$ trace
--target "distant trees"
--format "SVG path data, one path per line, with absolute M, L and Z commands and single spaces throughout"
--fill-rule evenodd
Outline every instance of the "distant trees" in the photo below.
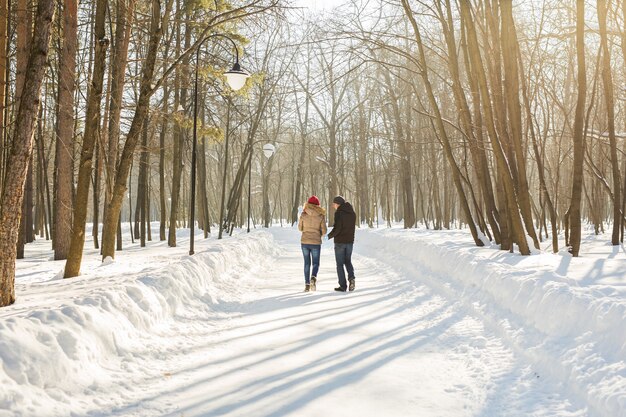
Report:
M 558 231 L 565 230 L 567 246 L 574 256 L 579 256 L 581 218 L 593 221 L 598 232 L 604 220 L 608 220 L 607 199 L 611 202 L 612 244 L 619 243 L 618 231 L 623 230 L 622 189 L 614 130 L 615 118 L 613 96 L 619 92 L 612 83 L 612 77 L 625 75 L 607 68 L 616 66 L 609 46 L 606 16 L 614 16 L 614 23 L 619 26 L 619 18 L 604 1 L 597 2 L 598 31 L 596 36 L 585 36 L 581 20 L 577 32 L 567 31 L 566 6 L 539 10 L 534 14 L 515 13 L 512 2 L 459 2 L 457 6 L 447 0 L 434 1 L 430 6 L 405 0 L 398 0 L 394 6 L 380 6 L 382 18 L 369 28 L 366 21 L 357 21 L 352 32 L 343 30 L 346 35 L 357 36 L 367 47 L 367 55 L 387 68 L 381 83 L 390 84 L 390 76 L 412 84 L 421 110 L 416 117 L 426 117 L 443 149 L 447 163 L 443 191 L 449 181 L 455 185 L 458 206 L 477 244 L 482 245 L 474 225 L 486 236 L 495 239 L 502 249 L 512 250 L 514 242 L 522 254 L 530 254 L 529 239 L 536 249 L 544 236 L 551 234 L 553 251 L 558 251 Z M 586 98 L 587 81 L 585 74 L 590 65 L 585 62 L 585 42 L 600 48 L 597 71 L 601 69 L 604 91 L 597 90 L 595 81 L 591 103 Z M 401 20 L 393 10 L 401 10 L 413 29 L 414 44 L 407 43 Z M 444 208 L 434 206 L 435 227 L 446 223 L 446 212 L 450 210 L 444 199 Z M 571 43 L 577 35 L 577 49 L 560 49 L 538 45 L 558 42 Z M 440 184 L 440 173 L 431 171 L 417 182 Z M 591 130 L 600 141 L 585 151 L 584 136 Z M 578 75 L 562 62 L 570 62 L 578 55 Z M 602 123 L 597 109 L 600 105 L 610 122 Z M 403 128 L 411 130 L 412 121 L 407 117 L 400 122 Z M 600 196 L 592 181 L 598 181 L 607 194 Z M 572 137 L 573 148 L 561 140 L 563 136 Z M 585 166 L 593 176 L 586 182 L 583 174 Z M 427 31 L 428 45 L 423 41 L 421 31 Z M 438 24 L 442 37 L 432 31 Z M 387 94 L 395 102 L 393 89 Z M 418 213 L 428 227 L 424 213 Z M 548 217 L 553 227 L 545 226 Z M 555 20 L 551 13 L 561 13 Z M 417 160 L 425 156 L 412 154 Z M 519 29 L 524 32 L 520 42 Z M 575 113 L 571 103 L 577 103 Z M 440 199 L 435 192 L 431 198 Z

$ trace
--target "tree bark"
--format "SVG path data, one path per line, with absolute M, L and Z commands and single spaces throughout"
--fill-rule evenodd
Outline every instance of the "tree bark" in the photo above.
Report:
M 119 221 L 121 208 L 126 192 L 128 177 L 135 148 L 139 138 L 144 119 L 148 114 L 150 98 L 154 91 L 152 84 L 154 73 L 157 53 L 163 30 L 161 22 L 161 9 L 159 0 L 153 0 L 148 52 L 144 61 L 140 86 L 140 93 L 136 110 L 121 156 L 115 179 L 112 197 L 107 210 L 108 216 L 104 224 L 103 235 L 102 254 L 103 258 L 115 256 L 114 248 L 116 233 L 116 228 Z M 167 21 L 169 17 L 169 11 L 171 7 L 171 0 L 166 4 L 166 12 L 163 21 Z
M 623 158 L 624 164 L 623 166 L 625 178 L 624 179 L 622 193 L 622 204 L 621 233 L 620 240 L 623 244 L 624 238 L 624 234 L 626 226 L 626 220 L 623 213 L 626 213 L 626 152 Z M 623 61 L 623 79 L 626 79 L 626 27 L 622 27 L 621 46 Z M 622 22 L 626 22 L 626 1 L 622 1 Z M 626 132 L 626 118 L 623 118 L 624 122 L 624 129 Z
M 17 114 L 12 147 L 8 162 L 11 169 L 12 175 L 7 176 L 2 192 L 0 210 L 0 306 L 6 306 L 12 304 L 15 300 L 15 269 L 17 236 L 22 204 L 25 178 L 28 164 L 32 154 L 33 138 L 40 100 L 39 96 L 47 62 L 49 42 L 55 2 L 51 0 L 39 0 L 35 20 L 36 24 L 25 74 L 20 103 Z
M 291 213 L 291 217 L 292 227 L 298 220 L 298 208 L 301 204 L 301 197 L 303 189 L 304 166 L 306 154 L 306 146 L 309 121 L 310 99 L 309 94 L 306 94 L 305 99 L 305 104 L 304 115 L 301 114 L 300 107 L 296 98 L 295 102 L 300 130 L 301 141 L 300 154 L 296 174 L 294 194 L 294 198 Z M 308 91 L 310 79 L 310 61 L 307 59 L 307 74 L 305 91 Z M 310 53 L 310 48 L 306 51 Z
M 64 278 L 71 278 L 79 275 L 83 252 L 85 237 L 85 230 L 91 178 L 94 149 L 99 132 L 101 115 L 101 105 L 103 85 L 106 63 L 106 54 L 110 41 L 106 38 L 105 29 L 105 20 L 107 4 L 107 0 L 98 0 L 96 5 L 94 59 L 94 64 L 90 87 L 87 98 L 87 110 L 76 192 L 72 236 L 68 257 L 65 268 Z
M 617 150 L 615 127 L 614 91 L 611 67 L 611 59 L 607 36 L 607 0 L 598 0 L 597 5 L 602 53 L 602 76 L 606 109 L 610 151 L 613 185 L 613 222 L 611 243 L 614 245 L 619 245 L 619 232 L 621 224 L 621 180 Z
M 227 175 L 227 170 L 229 163 L 229 150 L 230 128 L 230 110 L 231 104 L 230 100 L 227 100 L 226 120 L 224 148 L 223 173 L 222 178 L 221 197 L 220 201 L 219 220 L 218 218 L 219 224 L 218 239 L 221 239 L 222 237 L 225 225 L 224 210 L 225 212 L 225 202 Z
M 528 181 L 526 171 L 526 153 L 522 144 L 522 113 L 519 95 L 520 88 L 517 53 L 518 48 L 516 31 L 512 11 L 512 0 L 501 0 L 500 4 L 501 10 L 502 34 L 501 39 L 504 64 L 504 94 L 508 112 L 510 137 L 513 144 L 517 174 L 518 191 L 517 195 L 522 216 L 527 233 L 532 239 L 536 249 L 540 248 L 538 239 L 533 222 Z
M 580 206 L 582 198 L 583 180 L 583 166 L 584 160 L 585 138 L 584 133 L 585 101 L 587 97 L 587 71 L 585 65 L 585 0 L 576 0 L 576 56 L 578 71 L 578 98 L 576 102 L 576 113 L 574 117 L 574 159 L 572 185 L 572 198 L 567 216 L 570 230 L 569 243 L 571 247 L 572 256 L 578 256 L 580 251 L 581 229 L 581 219 Z
M 8 75 L 8 44 L 9 8 L 9 0 L 0 0 L 0 190 L 2 189 L 6 172 L 6 166 L 5 162 L 8 154 L 8 149 L 6 139 L 7 132 L 5 118 L 7 113 L 6 108 L 8 85 L 7 81 Z
M 159 135 L 159 185 L 160 207 L 160 229 L 159 237 L 160 241 L 166 241 L 166 235 L 167 210 L 166 206 L 165 173 L 165 141 L 168 128 L 169 94 L 170 90 L 166 84 L 163 90 L 163 96 L 164 94 L 163 103 L 161 129 Z
M 208 199 L 207 180 L 206 144 L 207 139 L 201 136 L 201 146 L 198 158 L 198 174 L 200 182 L 199 186 L 200 188 L 200 198 L 198 202 L 201 222 L 203 222 L 201 226 L 204 232 L 204 238 L 206 239 L 211 231 L 210 228 L 210 220 Z M 205 107 L 203 104 L 201 114 L 201 120 L 203 126 L 206 119 L 205 111 Z M 205 96 L 203 95 L 202 103 L 205 103 Z
M 469 6 L 466 2 L 460 2 L 461 11 L 461 15 L 467 35 L 469 54 L 471 61 L 473 71 L 477 78 L 481 96 L 481 102 L 486 120 L 485 121 L 498 167 L 498 176 L 502 181 L 502 191 L 505 198 L 502 203 L 506 202 L 506 206 L 508 211 L 508 217 L 513 232 L 512 236 L 514 241 L 518 244 L 521 255 L 530 255 L 530 249 L 527 243 L 519 213 L 512 174 L 510 165 L 496 131 L 489 93 L 487 85 L 487 81 L 481 59 L 478 45 L 478 41 Z M 500 227 L 505 220 L 501 218 Z M 502 230 L 503 240 L 504 241 L 504 230 Z
M 173 164 L 173 171 L 171 191 L 170 222 L 170 226 L 168 238 L 168 246 L 173 247 L 177 246 L 176 237 L 177 221 L 179 217 L 181 183 L 183 164 L 183 155 L 185 134 L 183 128 L 183 122 L 182 120 L 174 126 L 174 145 L 172 162 Z M 183 63 L 183 67 L 177 71 L 176 78 L 175 105 L 177 112 L 180 105 L 185 110 L 187 103 L 187 88 L 180 85 L 186 85 L 187 75 L 187 67 L 189 63 L 188 57 Z M 184 49 L 188 49 L 191 41 L 191 28 L 186 24 L 184 38 Z M 179 42 L 180 34 L 177 37 L 177 55 L 180 55 L 180 46 Z M 184 110 L 179 116 L 184 116 Z
M 108 215 L 107 207 L 110 202 L 115 179 L 115 174 L 118 161 L 118 153 L 120 134 L 120 120 L 123 103 L 123 96 L 125 81 L 125 76 L 128 59 L 128 49 L 135 5 L 136 0 L 118 0 L 116 11 L 117 18 L 114 41 L 111 53 L 111 95 L 109 103 L 109 111 L 107 142 L 107 151 L 105 168 L 106 174 L 104 221 L 105 223 Z M 103 229 L 102 237 L 103 241 L 107 238 Z M 121 239 L 118 244 L 121 248 Z
M 16 62 L 14 112 L 17 113 L 20 103 L 29 56 L 29 51 L 32 32 L 32 23 L 31 14 L 29 10 L 29 0 L 18 0 L 16 6 Z M 22 199 L 23 206 L 21 211 L 22 215 L 19 226 L 20 229 L 18 239 L 17 258 L 21 260 L 24 256 L 24 245 L 26 241 L 26 220 L 28 193 L 31 184 L 30 177 L 31 170 L 29 161 L 29 166 L 26 174 L 25 189 Z M 11 166 L 7 164 L 7 170 Z
M 462 87 L 459 68 L 459 62 L 454 34 L 454 29 L 450 1 L 446 0 L 446 16 L 441 12 L 442 25 L 444 29 L 449 59 L 448 64 L 452 78 L 452 89 L 461 122 L 469 142 L 470 152 L 486 208 L 486 216 L 497 244 L 501 243 L 500 227 L 498 223 L 498 212 L 496 206 L 492 183 L 489 173 L 488 163 L 480 127 L 476 128 L 473 123 L 480 126 L 481 119 L 473 121 L 467 99 Z M 471 90 L 475 100 L 479 101 L 478 88 L 474 79 L 470 74 L 469 78 Z M 467 43 L 463 41 L 463 50 L 467 52 Z M 479 107 L 476 112 L 480 112 Z
M 140 161 L 139 190 L 137 201 L 137 206 L 136 210 L 140 210 L 140 216 L 139 220 L 140 224 L 139 232 L 140 236 L 140 247 L 146 247 L 146 222 L 149 217 L 148 196 L 149 154 L 148 149 L 149 117 L 146 117 L 144 123 L 142 138 L 142 143 Z

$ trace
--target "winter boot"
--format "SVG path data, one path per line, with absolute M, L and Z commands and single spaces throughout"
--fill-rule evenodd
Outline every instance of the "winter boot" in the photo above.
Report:
M 309 292 L 311 288 L 310 284 L 305 284 L 305 287 L 304 292 Z
M 349 291 L 354 291 L 355 287 L 355 279 L 353 278 L 354 279 L 349 279 Z
M 311 291 L 316 291 L 316 281 L 317 281 L 316 277 L 311 277 L 311 281 L 310 288 Z
M 341 292 L 345 292 L 346 290 L 345 288 L 341 287 L 337 287 L 333 289 L 336 291 Z

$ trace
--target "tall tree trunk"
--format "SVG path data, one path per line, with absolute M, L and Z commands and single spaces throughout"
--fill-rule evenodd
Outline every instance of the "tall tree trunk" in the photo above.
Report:
M 143 64 L 139 98 L 136 110 L 121 156 L 115 179 L 112 197 L 107 210 L 109 215 L 105 222 L 103 232 L 103 248 L 102 253 L 103 259 L 107 257 L 114 257 L 114 239 L 116 235 L 115 231 L 120 218 L 121 208 L 126 192 L 128 177 L 134 153 L 141 131 L 144 119 L 148 115 L 150 97 L 155 92 L 152 85 L 158 49 L 163 31 L 161 23 L 161 3 L 157 0 L 152 0 L 150 35 L 147 54 Z M 172 0 L 168 0 L 164 20 L 169 20 L 169 12 Z
M 334 226 L 334 216 L 335 210 L 332 202 L 335 196 L 337 196 L 338 191 L 337 166 L 337 137 L 336 126 L 333 121 L 330 127 L 329 132 L 330 145 L 329 154 L 329 177 L 330 175 L 328 190 L 328 215 L 327 215 L 329 226 Z
M 99 249 L 99 231 L 102 181 L 103 173 L 106 169 L 106 158 L 108 151 L 108 129 L 106 129 L 106 123 L 109 119 L 109 114 L 111 95 L 111 84 L 108 80 L 107 85 L 107 91 L 105 101 L 105 105 L 104 116 L 102 120 L 104 127 L 99 128 L 94 151 L 95 153 L 95 167 L 93 177 L 93 182 L 94 186 L 93 193 L 93 206 L 92 233 L 94 249 Z M 113 67 L 109 66 L 108 79 L 111 80 L 112 68 Z
M 617 150 L 615 127 L 614 91 L 611 67 L 611 59 L 607 36 L 607 0 L 598 0 L 597 5 L 602 53 L 602 76 L 606 109 L 610 151 L 613 185 L 613 210 L 612 245 L 619 245 L 619 232 L 621 224 L 621 179 L 619 171 L 619 164 Z
M 622 192 L 622 204 L 621 233 L 621 242 L 625 241 L 624 240 L 624 233 L 626 226 L 626 220 L 623 213 L 626 213 L 626 152 L 623 158 L 624 164 L 623 168 L 625 177 L 624 180 Z M 623 61 L 623 79 L 626 79 L 626 24 L 622 27 L 621 46 Z M 626 22 L 626 1 L 622 1 L 622 22 Z M 624 122 L 624 129 L 626 132 L 626 118 L 623 118 Z
M 498 176 L 502 181 L 502 191 L 505 198 L 501 203 L 507 202 L 508 218 L 511 226 L 513 240 L 518 244 L 521 254 L 530 255 L 530 249 L 526 240 L 519 212 L 511 168 L 503 147 L 496 132 L 490 97 L 487 85 L 487 81 L 480 55 L 477 36 L 469 6 L 466 2 L 460 2 L 462 20 L 466 31 L 472 70 L 477 77 L 487 130 L 491 141 L 498 168 Z M 505 221 L 501 211 L 501 219 L 500 226 Z M 504 229 L 502 230 L 503 246 L 505 241 Z
M 402 205 L 403 213 L 404 228 L 412 228 L 415 222 L 412 198 L 412 193 L 410 161 L 410 157 L 406 142 L 409 138 L 409 134 L 405 130 L 400 108 L 400 99 L 394 91 L 399 90 L 397 86 L 392 83 L 389 72 L 385 71 L 384 75 L 388 93 L 390 97 L 389 101 L 391 105 L 395 140 L 399 149 L 400 166 L 399 168 Z M 408 99 L 406 105 L 409 106 Z
M 230 114 L 231 102 L 227 98 L 226 122 L 225 133 L 224 150 L 223 169 L 221 193 L 220 205 L 219 214 L 219 224 L 218 239 L 221 239 L 224 230 L 225 224 L 225 220 L 224 216 L 227 176 L 229 161 L 229 150 L 230 128 Z
M 40 202 L 37 204 L 41 206 L 42 220 L 45 231 L 45 236 L 46 240 L 50 239 L 49 229 L 48 227 L 51 214 L 50 198 L 48 176 L 48 161 L 45 154 L 45 149 L 43 133 L 43 127 L 45 124 L 46 112 L 38 122 L 38 131 L 39 131 L 37 144 L 39 157 L 38 162 L 40 169 L 41 175 L 39 187 L 40 189 Z M 46 205 L 46 195 L 48 198 L 48 204 Z M 49 210 L 46 213 L 46 208 Z
M 211 232 L 210 227 L 210 222 L 208 198 L 207 181 L 206 144 L 207 140 L 202 137 L 201 144 L 201 148 L 199 154 L 198 162 L 200 186 L 200 200 L 198 203 L 200 210 L 203 232 L 204 230 L 204 239 L 208 238 L 208 234 Z M 203 126 L 206 119 L 205 107 L 203 104 L 201 113 L 202 117 L 201 118 Z M 206 102 L 203 95 L 202 103 Z
M 147 212 L 148 194 L 148 168 L 149 162 L 148 141 L 149 117 L 146 117 L 144 123 L 142 138 L 142 144 L 140 160 L 139 190 L 137 201 L 137 210 L 140 210 L 140 231 L 139 229 L 140 237 L 140 246 L 145 248 L 146 242 L 146 219 L 150 217 Z
M 114 41 L 111 53 L 111 94 L 108 111 L 109 115 L 107 140 L 106 175 L 104 223 L 108 215 L 108 205 L 112 197 L 116 169 L 118 161 L 118 153 L 120 134 L 120 120 L 123 101 L 123 96 L 125 81 L 125 76 L 128 59 L 128 47 L 136 0 L 117 0 L 116 14 L 117 18 Z M 102 237 L 103 241 L 107 238 L 103 229 Z M 121 235 L 117 245 L 121 248 Z
M 34 233 L 33 226 L 33 172 L 34 168 L 33 155 L 31 152 L 31 159 L 29 163 L 25 185 L 22 218 L 22 234 L 23 244 L 18 246 L 18 260 L 24 257 L 24 244 L 33 242 L 34 238 L 33 233 Z M 19 254 L 21 250 L 21 257 Z
M 407 125 L 404 138 L 402 138 L 400 143 L 401 159 L 401 167 L 403 191 L 404 221 L 404 228 L 413 228 L 416 224 L 414 199 L 413 196 L 413 184 L 411 176 L 412 170 L 411 171 L 412 162 L 411 160 L 412 152 L 410 144 L 411 140 L 411 119 L 412 107 L 411 102 L 412 96 L 409 92 L 406 97 L 406 101 L 404 104 L 406 113 L 405 117 Z
M 151 175 L 150 154 L 148 151 L 146 161 L 147 168 L 146 185 L 145 183 L 146 191 L 146 195 L 144 203 L 145 203 L 143 220 L 145 223 L 145 233 L 147 241 L 152 241 L 151 220 L 151 198 L 150 200 L 151 192 Z M 150 142 L 153 138 L 153 136 L 150 136 L 149 141 L 149 145 L 150 147 Z
M 79 275 L 83 252 L 85 237 L 85 229 L 89 196 L 89 190 L 91 179 L 94 148 L 100 128 L 102 91 L 106 64 L 106 54 L 109 43 L 105 33 L 105 20 L 107 4 L 107 0 L 98 0 L 96 7 L 94 50 L 94 64 L 90 87 L 87 98 L 87 106 L 85 126 L 78 177 L 75 202 L 71 244 L 65 268 L 64 278 L 71 278 Z
M 142 139 L 141 145 L 139 149 L 139 161 L 138 166 L 137 187 L 135 208 L 134 221 L 134 236 L 137 237 L 141 236 L 140 225 L 143 214 L 143 210 L 145 206 L 145 178 L 146 172 L 144 164 L 145 160 L 145 152 L 147 145 L 148 136 L 147 125 L 149 120 L 149 116 L 147 116 L 141 133 Z
M 274 160 L 274 154 L 268 160 L 265 166 L 266 173 L 265 171 L 263 178 L 263 213 L 264 227 L 269 228 L 272 221 L 272 217 L 269 197 L 270 193 L 270 177 Z
M 301 195 L 303 191 L 304 183 L 304 166 L 306 154 L 306 146 L 308 131 L 311 99 L 309 94 L 311 77 L 311 59 L 306 59 L 306 83 L 304 87 L 306 93 L 305 98 L 305 104 L 304 115 L 302 115 L 298 101 L 296 96 L 295 105 L 300 129 L 301 141 L 300 156 L 296 176 L 293 205 L 291 214 L 292 218 L 292 227 L 298 220 L 298 208 L 301 204 Z M 310 44 L 307 47 L 307 57 L 310 58 L 311 50 Z M 314 189 L 311 189 L 311 192 L 318 192 Z
M 585 101 L 587 97 L 587 71 L 585 65 L 585 0 L 576 0 L 576 56 L 578 71 L 578 98 L 576 102 L 576 114 L 574 118 L 574 160 L 572 184 L 572 197 L 568 213 L 568 219 L 570 232 L 569 241 L 573 257 L 578 255 L 580 250 L 581 230 L 581 221 L 580 206 L 582 198 L 583 180 L 583 170 L 585 142 L 584 129 L 585 119 Z
M 32 16 L 29 9 L 29 0 L 18 0 L 16 8 L 16 27 L 17 37 L 16 42 L 17 46 L 16 55 L 16 76 L 14 108 L 14 114 L 16 114 L 19 108 L 29 56 L 30 43 L 32 32 Z M 22 199 L 23 206 L 21 211 L 20 228 L 17 245 L 17 258 L 20 259 L 24 257 L 24 245 L 26 242 L 26 220 L 27 211 L 28 191 L 31 186 L 31 170 L 29 161 L 29 167 L 26 175 L 25 190 Z
M 171 247 L 176 247 L 176 231 L 179 214 L 181 195 L 180 197 L 183 162 L 183 156 L 185 136 L 184 129 L 184 124 L 182 120 L 175 124 L 174 131 L 173 167 L 173 171 L 171 191 L 170 222 L 170 226 L 168 238 L 168 245 Z M 175 90 L 175 107 L 178 111 L 179 107 L 186 108 L 187 100 L 187 88 L 180 86 L 186 84 L 188 71 L 186 69 L 190 59 L 186 59 L 181 69 L 177 70 Z M 184 49 L 188 49 L 191 41 L 191 29 L 189 25 L 185 25 L 184 44 Z M 180 26 L 177 30 L 177 55 L 180 55 Z M 184 109 L 179 116 L 184 117 Z M 180 10 L 180 0 L 178 9 Z
M 518 176 L 518 197 L 520 210 L 527 233 L 532 239 L 536 249 L 540 249 L 538 238 L 533 223 L 529 189 L 526 171 L 526 153 L 522 144 L 522 113 L 519 95 L 520 89 L 517 53 L 518 47 L 515 25 L 512 12 L 512 0 L 502 0 L 500 4 L 501 10 L 502 32 L 501 40 L 505 74 L 504 81 L 505 100 L 507 105 L 510 129 L 510 136 L 513 146 Z
M 33 137 L 40 99 L 40 91 L 45 72 L 48 55 L 49 42 L 55 2 L 51 0 L 39 0 L 35 20 L 35 28 L 25 74 L 21 97 L 16 119 L 11 151 L 8 162 L 13 175 L 7 176 L 2 192 L 0 208 L 0 306 L 11 305 L 15 300 L 15 276 L 16 246 L 23 196 L 23 189 L 28 165 L 32 155 Z
M 69 0 L 64 3 L 62 22 L 63 42 L 60 59 L 58 90 L 57 123 L 56 132 L 54 192 L 54 260 L 61 260 L 66 259 L 70 248 L 73 205 L 73 193 L 72 189 L 73 179 L 72 161 L 74 126 L 74 101 L 76 72 L 77 28 L 78 23 L 77 14 L 78 0 Z
M 8 77 L 8 48 L 9 4 L 9 0 L 0 0 L 0 190 L 2 189 L 6 171 L 6 166 L 5 162 L 8 154 L 8 147 L 6 141 L 6 127 L 5 118 L 7 113 L 6 108 L 8 85 L 7 79 Z
M 357 142 L 356 146 L 357 150 L 357 175 L 359 186 L 360 223 L 367 222 L 368 226 L 372 227 L 369 198 L 369 176 L 367 167 L 368 147 L 368 140 L 369 116 L 366 114 L 365 105 L 361 103 L 358 110 L 359 130 Z M 356 99 L 361 102 L 360 96 Z
M 493 232 L 496 243 L 508 249 L 511 247 L 510 236 L 508 231 L 507 222 L 501 222 L 501 212 L 498 210 L 496 202 L 497 197 L 494 191 L 493 185 L 489 170 L 489 164 L 485 150 L 486 148 L 483 131 L 483 120 L 481 110 L 481 103 L 479 82 L 476 75 L 471 69 L 469 53 L 469 49 L 465 35 L 466 31 L 462 21 L 462 40 L 465 66 L 472 96 L 473 130 L 476 141 L 476 150 L 478 154 L 478 164 L 480 168 L 480 174 L 479 178 L 482 178 L 482 186 L 483 194 L 486 204 L 487 217 Z M 506 210 L 504 217 L 506 220 Z
M 459 64 L 450 1 L 446 0 L 446 13 L 440 12 L 445 35 L 449 59 L 448 64 L 452 78 L 452 89 L 461 122 L 469 142 L 470 152 L 486 209 L 486 216 L 494 236 L 496 243 L 501 243 L 500 229 L 497 219 L 498 212 L 496 206 L 492 184 L 489 174 L 488 163 L 482 138 L 481 128 L 475 128 L 474 123 L 480 127 L 480 119 L 473 122 L 468 102 L 462 87 L 459 68 Z M 470 77 L 470 87 L 475 100 L 479 100 L 477 93 L 478 89 L 474 78 Z M 463 51 L 467 54 L 467 45 L 463 38 Z
M 161 127 L 159 135 L 159 184 L 160 218 L 160 229 L 159 237 L 160 241 L 166 240 L 166 227 L 167 217 L 166 198 L 165 175 L 165 141 L 168 129 L 169 94 L 170 90 L 166 84 L 163 90 L 164 99 L 163 97 L 163 105 Z
M 536 135 L 532 111 L 530 103 L 528 88 L 525 77 L 521 77 L 522 83 L 522 90 L 527 121 L 529 128 L 534 154 L 536 160 L 539 180 L 540 192 L 540 198 L 544 201 L 547 206 L 549 212 L 551 224 L 551 236 L 553 252 L 558 254 L 558 222 L 556 210 L 548 189 L 544 159 L 540 150 Z M 524 67 L 519 48 L 519 44 L 516 45 L 517 50 L 518 64 L 520 68 L 520 73 L 524 73 L 523 69 Z M 545 225 L 545 216 L 544 223 Z M 546 233 L 547 235 L 547 226 Z

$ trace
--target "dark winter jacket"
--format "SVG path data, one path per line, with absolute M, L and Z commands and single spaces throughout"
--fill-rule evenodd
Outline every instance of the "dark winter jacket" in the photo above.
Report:
M 335 243 L 353 243 L 355 235 L 356 215 L 352 205 L 348 202 L 347 202 L 339 206 L 334 216 L 334 225 L 333 230 L 328 234 L 329 239 L 335 238 Z

